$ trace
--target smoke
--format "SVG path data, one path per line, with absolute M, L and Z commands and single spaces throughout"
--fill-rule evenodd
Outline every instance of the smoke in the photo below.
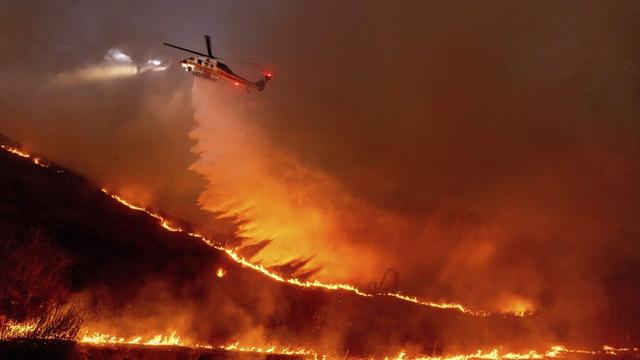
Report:
M 349 230 L 339 221 L 349 211 L 361 211 L 361 205 L 344 190 L 335 178 L 300 162 L 295 155 L 279 147 L 268 139 L 256 121 L 264 109 L 259 103 L 243 92 L 230 88 L 226 84 L 196 79 L 193 88 L 193 98 L 196 126 L 190 135 L 198 141 L 193 151 L 200 153 L 200 158 L 190 168 L 203 175 L 210 185 L 198 200 L 204 209 L 222 216 L 235 218 L 239 225 L 239 235 L 249 240 L 243 244 L 249 248 L 264 241 L 271 242 L 255 255 L 255 260 L 271 265 L 295 264 L 295 260 L 303 260 L 304 267 L 298 272 L 313 272 L 320 266 L 328 269 L 320 272 L 320 278 L 328 280 L 353 280 L 359 277 L 363 281 L 370 272 L 376 272 L 380 265 L 375 254 L 357 243 L 348 240 Z
M 193 88 L 193 101 L 197 126 L 190 135 L 198 141 L 193 150 L 201 155 L 191 168 L 205 177 L 210 184 L 199 200 L 203 208 L 224 217 L 233 217 L 239 225 L 239 235 L 246 240 L 239 245 L 251 250 L 255 260 L 297 276 L 307 276 L 326 281 L 356 283 L 363 287 L 378 279 L 383 287 L 382 274 L 389 268 L 399 269 L 405 283 L 400 288 L 398 282 L 385 290 L 408 290 L 429 297 L 468 299 L 470 294 L 457 292 L 459 288 L 475 288 L 486 280 L 472 274 L 478 270 L 491 271 L 492 260 L 503 255 L 501 245 L 508 242 L 513 230 L 507 229 L 504 223 L 511 221 L 506 214 L 493 214 L 496 210 L 485 208 L 498 220 L 488 219 L 452 206 L 427 215 L 400 214 L 379 206 L 347 190 L 337 178 L 309 164 L 304 163 L 293 153 L 273 142 L 259 125 L 259 119 L 266 109 L 256 99 L 218 83 L 196 79 Z M 487 291 L 480 295 L 486 299 L 476 305 L 490 306 L 493 310 L 525 312 L 536 309 L 530 293 L 521 293 L 530 289 L 506 289 L 496 293 L 496 286 L 487 286 Z M 412 276 L 431 277 L 431 284 L 422 284 Z M 526 267 L 515 262 L 506 264 L 513 267 Z M 453 291 L 443 293 L 443 287 L 450 287 Z
M 184 217 L 216 232 L 239 232 L 246 237 L 244 251 L 267 264 L 314 278 L 368 284 L 393 267 L 399 279 L 384 286 L 431 299 L 453 300 L 489 310 L 530 309 L 571 322 L 570 333 L 595 322 L 623 337 L 640 317 L 632 304 L 638 299 L 638 265 L 640 151 L 637 65 L 640 61 L 637 26 L 640 10 L 636 3 L 442 3 L 408 2 L 401 5 L 348 3 L 336 5 L 328 2 L 171 4 L 149 13 L 147 5 L 87 3 L 68 5 L 19 2 L 0 12 L 7 45 L 1 47 L 0 130 L 34 150 L 133 200 Z M 266 63 L 277 70 L 276 79 L 260 94 L 246 94 L 220 84 L 196 81 L 191 100 L 188 88 L 191 78 L 181 71 L 161 71 L 107 81 L 85 81 L 66 87 L 42 83 L 53 74 L 67 74 L 105 63 L 105 48 L 121 49 L 110 56 L 128 66 L 126 55 L 141 68 L 158 57 L 161 41 L 172 41 L 198 50 L 202 33 L 211 33 L 216 51 L 223 55 Z M 197 197 L 202 208 L 239 220 L 237 228 L 196 207 Z M 190 101 L 195 109 L 196 127 L 187 138 L 194 121 Z M 228 236 L 230 247 L 243 241 Z M 165 56 L 177 57 L 174 49 L 166 49 Z M 252 73 L 230 64 L 241 75 Z
M 241 233 L 255 242 L 271 240 L 255 258 L 271 265 L 298 259 L 308 261 L 302 271 L 315 271 L 311 278 L 367 284 L 379 280 L 388 267 L 400 273 L 397 289 L 432 299 L 454 300 L 489 310 L 539 311 L 571 324 L 569 332 L 578 332 L 592 321 L 605 321 L 610 325 L 632 311 L 629 299 L 637 296 L 630 270 L 640 249 L 631 243 L 640 233 L 633 219 L 638 216 L 638 131 L 634 96 L 639 80 L 633 65 L 639 58 L 638 48 L 629 41 L 638 8 L 578 9 L 572 5 L 421 6 L 386 12 L 382 6 L 365 9 L 343 8 L 341 14 L 359 13 L 358 20 L 346 21 L 323 5 L 293 7 L 268 29 L 276 43 L 270 53 L 282 69 L 278 87 L 267 88 L 259 97 L 228 93 L 227 89 L 196 81 L 194 92 L 196 151 L 201 157 L 192 168 L 210 182 L 200 199 L 203 208 L 241 219 Z M 626 295 L 612 289 L 625 288 Z

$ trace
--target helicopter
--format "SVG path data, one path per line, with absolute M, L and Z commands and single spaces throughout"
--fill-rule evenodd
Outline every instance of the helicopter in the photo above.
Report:
M 187 71 L 192 73 L 193 75 L 213 80 L 223 79 L 228 81 L 237 86 L 245 86 L 247 90 L 254 89 L 260 91 L 264 90 L 267 82 L 272 78 L 272 74 L 269 72 L 264 73 L 264 77 L 256 82 L 252 82 L 236 74 L 225 64 L 220 61 L 224 59 L 212 55 L 210 38 L 208 35 L 204 35 L 207 50 L 207 54 L 202 53 L 167 43 L 163 43 L 164 45 L 178 49 L 187 52 L 198 55 L 197 57 L 190 57 L 180 61 L 181 66 Z M 256 64 L 246 62 L 255 66 Z

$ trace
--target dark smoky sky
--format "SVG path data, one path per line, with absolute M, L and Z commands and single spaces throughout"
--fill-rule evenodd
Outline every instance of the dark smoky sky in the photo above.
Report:
M 260 62 L 263 68 L 229 65 L 252 80 L 265 68 L 276 74 L 264 93 L 246 95 L 261 108 L 254 124 L 273 142 L 306 165 L 332 176 L 354 197 L 393 216 L 395 235 L 379 236 L 363 230 L 358 240 L 388 256 L 388 265 L 399 270 L 403 289 L 495 307 L 494 298 L 520 296 L 540 306 L 559 303 L 568 309 L 580 298 L 608 309 L 617 305 L 610 298 L 612 289 L 632 288 L 620 296 L 630 302 L 638 296 L 640 216 L 640 70 L 640 2 L 607 2 L 470 2 L 266 1 L 48 2 L 20 1 L 0 4 L 1 45 L 0 50 L 0 131 L 30 148 L 134 199 L 199 223 L 211 218 L 198 208 L 197 199 L 208 183 L 198 174 L 187 169 L 198 157 L 191 150 L 196 141 L 188 137 L 194 123 L 191 95 L 192 78 L 175 66 L 183 54 L 160 45 L 165 41 L 202 51 L 202 34 L 211 34 L 215 52 L 223 57 Z M 155 56 L 174 63 L 167 71 L 95 82 L 53 86 L 50 77 L 101 62 L 110 48 L 120 48 L 138 62 Z M 354 221 L 368 225 L 376 220 Z

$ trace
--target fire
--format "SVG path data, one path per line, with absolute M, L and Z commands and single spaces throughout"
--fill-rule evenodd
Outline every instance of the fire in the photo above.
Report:
M 449 302 L 436 302 L 421 300 L 416 297 L 407 296 L 397 292 L 389 293 L 369 293 L 364 291 L 353 285 L 341 283 L 324 283 L 317 280 L 311 281 L 305 281 L 294 278 L 286 278 L 276 273 L 271 271 L 262 265 L 255 264 L 237 254 L 236 249 L 227 248 L 207 238 L 203 235 L 195 232 L 187 232 L 182 228 L 171 223 L 167 218 L 144 207 L 133 204 L 120 196 L 102 188 L 101 190 L 110 197 L 131 209 L 143 212 L 158 220 L 160 226 L 169 231 L 174 232 L 183 232 L 190 236 L 198 239 L 210 246 L 218 250 L 225 252 L 234 262 L 259 272 L 277 281 L 287 283 L 296 286 L 308 288 L 319 288 L 329 290 L 339 290 L 348 291 L 363 297 L 384 296 L 394 297 L 401 300 L 428 307 L 457 310 L 475 316 L 488 316 L 490 312 L 472 309 L 460 304 Z M 44 167 L 49 167 L 42 160 L 17 148 L 5 145 L 0 145 L 1 148 L 13 154 L 29 159 L 35 164 Z M 221 278 L 219 271 L 215 274 Z
M 480 310 L 473 310 L 456 303 L 439 303 L 421 300 L 416 297 L 409 296 L 403 295 L 399 293 L 387 293 L 383 295 L 397 298 L 406 301 L 425 306 L 438 308 L 445 309 L 454 309 L 464 313 L 470 314 L 476 316 L 489 316 L 490 313 Z
M 224 252 L 235 262 L 259 272 L 273 280 L 301 287 L 348 291 L 363 297 L 386 296 L 429 307 L 452 309 L 475 316 L 489 316 L 488 312 L 469 308 L 457 303 L 427 301 L 396 292 L 380 293 L 367 293 L 350 284 L 334 284 L 317 281 L 303 281 L 296 278 L 286 278 L 258 264 L 253 263 L 239 255 L 235 249 L 230 249 L 216 243 L 199 233 L 189 232 L 173 224 L 166 218 L 144 207 L 133 204 L 118 195 L 102 188 L 103 192 L 115 200 L 131 209 L 144 212 L 158 221 L 159 225 L 168 231 L 185 233 L 204 242 L 211 247 Z M 238 342 L 220 346 L 196 344 L 190 345 L 173 331 L 168 334 L 160 333 L 150 337 L 136 336 L 126 338 L 98 332 L 85 332 L 78 342 L 91 345 L 113 344 L 155 346 L 190 346 L 197 348 L 270 354 L 311 356 L 326 359 L 328 355 L 320 355 L 315 351 L 299 347 L 279 347 L 274 345 L 258 346 L 243 346 Z M 600 350 L 572 349 L 560 345 L 556 345 L 543 352 L 532 350 L 524 353 L 502 352 L 496 348 L 489 351 L 478 350 L 474 353 L 460 354 L 450 354 L 435 356 L 409 355 L 403 350 L 392 356 L 386 356 L 385 360 L 403 360 L 407 359 L 426 360 L 506 359 L 532 359 L 567 358 L 569 354 L 605 355 L 638 354 L 640 347 L 616 347 L 605 344 Z M 37 325 L 32 322 L 16 322 L 10 320 L 0 324 L 0 340 L 30 337 Z M 505 311 L 518 316 L 531 315 L 533 304 L 522 299 L 511 299 Z M 6 145 L 0 145 L 5 151 L 29 160 L 40 167 L 50 167 L 46 162 L 18 148 Z M 220 278 L 226 275 L 225 268 L 218 268 L 215 275 Z
M 41 159 L 25 152 L 15 147 L 10 146 L 6 145 L 0 145 L 0 149 L 1 148 L 15 155 L 25 158 L 29 159 L 35 164 L 39 166 L 45 168 L 49 166 Z
M 434 356 L 416 355 L 408 355 L 405 350 L 399 351 L 396 355 L 383 357 L 387 360 L 462 360 L 483 359 L 494 360 L 507 359 L 511 360 L 528 359 L 548 359 L 557 358 L 561 359 L 568 358 L 570 354 L 601 355 L 616 355 L 637 353 L 640 349 L 631 347 L 617 348 L 607 345 L 602 346 L 601 350 L 577 349 L 571 349 L 561 345 L 555 345 L 544 351 L 531 350 L 521 353 L 501 350 L 494 348 L 488 351 L 478 350 L 472 353 L 448 354 Z M 127 344 L 152 346 L 163 345 L 186 346 L 175 331 L 168 335 L 159 334 L 146 340 L 141 336 L 137 336 L 127 339 L 97 332 L 92 334 L 85 334 L 79 342 L 95 345 L 112 344 Z M 226 345 L 218 346 L 204 344 L 196 344 L 190 347 L 206 349 L 219 349 L 229 351 L 284 355 L 296 355 L 327 359 L 335 357 L 321 354 L 315 351 L 301 347 L 292 347 L 271 345 L 259 346 L 243 346 L 237 341 Z
M 506 352 L 502 352 L 495 348 L 487 352 L 478 349 L 475 353 L 461 354 L 450 354 L 438 356 L 418 356 L 414 357 L 408 356 L 404 349 L 392 357 L 385 357 L 385 360 L 460 360 L 483 359 L 497 360 L 504 359 L 533 359 L 568 358 L 570 354 L 582 354 L 598 356 L 599 355 L 618 355 L 622 353 L 638 352 L 638 348 L 624 348 L 614 349 L 613 347 L 605 345 L 601 350 L 569 349 L 560 345 L 555 345 L 550 347 L 547 351 L 541 352 L 533 350 L 524 353 Z
M 35 328 L 35 324 L 30 322 L 22 323 L 17 322 L 13 321 L 8 321 L 4 324 L 0 324 L 0 339 L 22 338 L 30 335 Z
M 519 296 L 512 295 L 512 296 L 507 297 L 500 308 L 503 313 L 510 313 L 516 316 L 522 317 L 533 314 L 535 307 L 532 301 L 531 301 Z
M 173 332 L 167 336 L 162 336 L 164 335 L 159 334 L 155 336 L 151 339 L 144 343 L 146 345 L 184 345 L 181 343 L 181 339 L 178 335 L 177 337 L 175 332 L 176 331 Z
M 129 338 L 119 337 L 109 334 L 97 332 L 89 333 L 84 334 L 79 342 L 86 344 L 99 346 L 102 345 L 132 345 L 155 346 L 178 346 L 205 349 L 217 349 L 229 351 L 258 353 L 282 355 L 297 355 L 312 356 L 316 358 L 320 357 L 324 358 L 326 356 L 319 356 L 315 351 L 299 347 L 292 347 L 271 345 L 263 346 L 244 346 L 237 342 L 226 345 L 217 346 L 204 344 L 189 345 L 174 331 L 167 335 L 159 334 L 146 339 L 142 336 L 134 336 Z
M 238 254 L 235 249 L 227 248 L 207 238 L 203 235 L 195 232 L 187 232 L 183 229 L 173 224 L 166 218 L 152 211 L 140 206 L 135 205 L 119 196 L 103 188 L 103 192 L 124 205 L 134 210 L 145 212 L 152 217 L 158 220 L 160 225 L 168 231 L 177 232 L 183 232 L 192 237 L 199 239 L 208 245 L 216 249 L 224 252 L 235 262 L 259 272 L 277 281 L 286 283 L 301 287 L 310 288 L 320 288 L 328 290 L 342 290 L 351 292 L 357 295 L 365 297 L 382 296 L 387 296 L 414 303 L 419 305 L 444 309 L 453 309 L 475 316 L 488 316 L 489 312 L 471 309 L 460 304 L 448 302 L 436 302 L 420 300 L 416 297 L 407 296 L 396 292 L 392 293 L 369 293 L 364 291 L 353 285 L 341 283 L 324 283 L 317 280 L 311 281 L 303 281 L 296 278 L 286 278 L 276 273 L 271 271 L 262 265 L 255 264 L 246 259 Z
M 270 345 L 262 347 L 250 346 L 241 346 L 239 342 L 237 342 L 224 346 L 220 346 L 219 348 L 224 350 L 231 351 L 247 352 L 260 353 L 270 354 L 285 355 L 301 355 L 312 356 L 317 359 L 320 356 L 315 352 L 309 349 L 301 348 L 277 347 L 274 345 Z M 322 354 L 321 358 L 326 358 L 326 356 Z
M 604 353 L 608 354 L 609 355 L 618 355 L 618 353 L 631 352 L 636 352 L 640 351 L 640 349 L 636 347 L 632 348 L 628 347 L 622 348 L 616 348 L 611 346 L 605 345 L 604 345 L 602 349 Z
M 148 339 L 144 340 L 142 336 L 136 336 L 126 339 L 122 337 L 118 337 L 111 335 L 97 332 L 84 334 L 80 340 L 81 343 L 85 343 L 98 345 L 105 344 L 130 344 L 156 346 L 166 345 L 173 346 L 184 346 L 180 336 L 177 336 L 175 330 L 168 335 L 158 334 Z
M 142 336 L 136 336 L 129 338 L 117 337 L 113 335 L 96 332 L 84 335 L 79 342 L 94 345 L 106 345 L 110 344 L 131 345 L 160 346 L 164 345 L 189 347 L 205 349 L 219 349 L 228 351 L 283 355 L 299 355 L 325 359 L 330 357 L 302 347 L 292 347 L 271 345 L 259 346 L 245 346 L 237 342 L 230 343 L 226 345 L 217 346 L 205 344 L 186 345 L 174 331 L 167 335 L 159 334 L 145 340 Z M 450 354 L 438 356 L 408 356 L 404 350 L 391 357 L 385 357 L 384 360 L 456 360 L 479 359 L 530 359 L 565 358 L 567 354 L 574 353 L 597 355 L 602 354 L 616 355 L 620 352 L 636 351 L 639 349 L 623 348 L 618 349 L 608 346 L 604 346 L 602 351 L 582 350 L 572 350 L 561 346 L 557 345 L 544 352 L 540 352 L 533 350 L 525 353 L 503 352 L 497 349 L 493 349 L 487 352 L 478 349 L 475 353 L 461 354 Z
M 207 344 L 194 344 L 178 335 L 176 331 L 172 331 L 166 334 L 159 333 L 153 336 L 147 337 L 137 335 L 127 338 L 105 333 L 85 331 L 78 342 L 92 346 L 113 345 L 164 346 L 177 346 L 198 349 L 223 350 L 234 352 L 242 352 L 281 355 L 295 355 L 309 357 L 322 360 L 343 357 L 331 355 L 321 354 L 313 350 L 302 347 L 269 345 L 259 346 L 251 346 L 241 345 L 239 341 L 218 346 Z M 488 351 L 479 350 L 471 353 L 448 354 L 427 356 L 423 355 L 410 355 L 404 350 L 399 351 L 396 355 L 383 357 L 387 360 L 466 360 L 481 359 L 494 360 L 507 359 L 511 360 L 526 359 L 550 359 L 554 358 L 563 359 L 568 358 L 572 354 L 580 354 L 596 356 L 638 355 L 640 348 L 634 347 L 616 347 L 604 344 L 599 350 L 581 349 L 573 349 L 560 345 L 555 345 L 544 351 L 531 350 L 521 353 L 501 350 L 494 348 Z M 35 322 L 21 322 L 7 321 L 0 328 L 0 340 L 6 340 L 29 337 L 31 332 L 35 329 Z

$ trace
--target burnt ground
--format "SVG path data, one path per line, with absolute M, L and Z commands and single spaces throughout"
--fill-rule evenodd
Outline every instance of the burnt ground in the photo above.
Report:
M 274 281 L 229 260 L 225 254 L 185 234 L 167 231 L 159 226 L 157 220 L 124 206 L 81 177 L 54 165 L 45 168 L 34 165 L 30 160 L 0 150 L 0 231 L 3 235 L 0 241 L 24 241 L 36 232 L 70 260 L 63 273 L 68 295 L 86 294 L 89 317 L 108 320 L 134 318 L 119 328 L 119 336 L 129 336 L 144 330 L 152 331 L 165 318 L 169 324 L 177 313 L 183 318 L 181 333 L 201 343 L 220 344 L 232 342 L 244 333 L 259 329 L 263 341 L 312 348 L 320 352 L 348 353 L 354 355 L 381 354 L 393 349 L 409 348 L 426 353 L 472 350 L 508 343 L 516 350 L 531 348 L 532 344 L 567 343 L 574 341 L 564 325 L 548 321 L 545 314 L 526 318 L 501 315 L 478 318 L 452 310 L 428 308 L 386 297 L 363 298 L 348 292 L 304 289 Z M 223 279 L 213 276 L 218 267 L 228 269 Z
M 303 359 L 298 356 L 264 354 L 247 352 L 238 352 L 219 350 L 196 349 L 177 346 L 154 346 L 156 347 L 129 345 L 106 345 L 96 346 L 67 341 L 25 340 L 15 341 L 0 341 L 0 359 L 37 359 L 62 360 L 67 359 L 78 360 L 82 359 L 115 360 L 133 359 L 146 360 L 249 360 L 259 359 L 266 360 Z
M 11 341 L 0 341 L 0 359 L 24 360 L 33 359 L 64 360 L 83 360 L 87 359 L 106 360 L 128 360 L 132 359 L 143 360 L 294 360 L 311 359 L 311 356 L 286 355 L 230 351 L 218 349 L 197 349 L 179 346 L 158 346 L 122 345 L 91 345 L 67 341 L 41 340 L 13 340 Z M 601 353 L 596 355 L 575 353 L 566 354 L 560 358 L 579 360 L 630 360 L 640 358 L 640 351 L 630 351 L 622 353 L 612 354 Z M 484 357 L 466 357 L 470 359 L 481 359 Z

